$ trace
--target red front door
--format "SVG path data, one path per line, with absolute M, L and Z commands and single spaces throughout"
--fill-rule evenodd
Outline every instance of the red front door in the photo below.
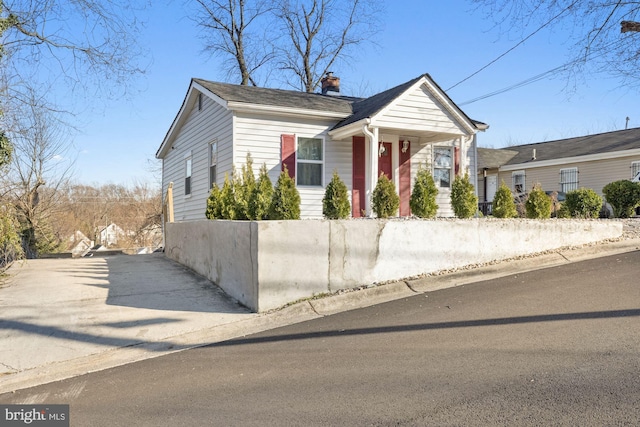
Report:
M 385 148 L 383 153 L 379 156 L 378 161 L 378 178 L 382 172 L 385 174 L 389 180 L 393 180 L 392 167 L 392 143 L 381 143 Z

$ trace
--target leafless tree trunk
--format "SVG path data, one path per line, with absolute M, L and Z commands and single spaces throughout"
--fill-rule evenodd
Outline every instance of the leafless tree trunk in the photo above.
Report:
M 32 93 L 29 104 L 22 105 L 20 110 L 13 110 L 5 114 L 4 119 L 15 150 L 11 169 L 3 184 L 8 193 L 8 198 L 14 205 L 22 231 L 26 257 L 35 257 L 39 251 L 55 250 L 59 243 L 52 231 L 51 217 L 54 211 L 59 208 L 57 201 L 59 187 L 69 179 L 74 161 L 68 157 L 70 144 L 62 131 L 61 123 L 54 118 L 50 111 L 41 106 L 36 95 Z
M 266 35 L 265 20 L 271 10 L 271 1 L 267 0 L 189 0 L 198 6 L 193 19 L 202 30 L 202 37 L 205 42 L 205 51 L 222 56 L 225 60 L 225 68 L 230 76 L 239 74 L 241 85 L 257 85 L 256 72 L 273 58 L 270 40 L 271 36 Z
M 279 5 L 278 14 L 284 28 L 285 37 L 281 40 L 278 61 L 279 68 L 289 75 L 287 84 L 307 92 L 315 92 L 322 77 L 338 63 L 346 63 L 355 48 L 367 42 L 371 42 L 378 29 L 379 4 L 374 0 L 282 0 Z

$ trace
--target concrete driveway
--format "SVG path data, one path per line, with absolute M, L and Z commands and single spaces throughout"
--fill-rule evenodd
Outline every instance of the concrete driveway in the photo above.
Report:
M 0 377 L 4 388 L 15 375 L 39 368 L 41 376 L 53 376 L 60 362 L 76 362 L 76 370 L 91 370 L 98 358 L 102 361 L 101 366 L 116 365 L 125 360 L 136 359 L 138 354 L 170 351 L 209 341 L 199 340 L 197 334 L 210 329 L 236 323 L 257 316 L 232 300 L 212 283 L 159 254 L 132 256 L 122 255 L 74 259 L 39 259 L 13 265 L 0 283 L 0 356 Z M 115 354 L 112 350 L 122 348 L 129 350 Z

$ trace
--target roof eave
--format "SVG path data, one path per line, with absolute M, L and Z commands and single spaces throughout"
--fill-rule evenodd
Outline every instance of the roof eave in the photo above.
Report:
M 523 163 L 517 163 L 500 166 L 499 171 L 512 171 L 532 168 L 537 167 L 554 166 L 591 161 L 604 160 L 640 155 L 640 149 L 631 149 L 629 150 L 624 150 L 608 152 L 578 156 L 566 157 L 556 159 L 531 161 Z
M 351 114 L 349 113 L 330 111 L 325 111 L 309 109 L 303 109 L 270 105 L 262 104 L 255 104 L 233 101 L 229 101 L 227 105 L 229 109 L 236 112 L 253 113 L 258 113 L 272 115 L 291 117 L 312 117 L 336 120 L 336 119 L 340 120 L 347 117 Z

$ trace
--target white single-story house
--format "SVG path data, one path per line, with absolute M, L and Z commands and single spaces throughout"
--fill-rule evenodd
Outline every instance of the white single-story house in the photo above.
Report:
M 384 173 L 394 182 L 401 200 L 400 216 L 410 216 L 409 200 L 416 171 L 422 166 L 431 169 L 439 189 L 439 216 L 453 216 L 450 201 L 450 186 L 455 176 L 469 172 L 472 180 L 476 185 L 476 133 L 489 128 L 486 124 L 470 119 L 427 74 L 368 98 L 354 98 L 340 95 L 339 79 L 330 73 L 322 81 L 322 93 L 309 93 L 221 83 L 193 78 L 181 107 L 155 156 L 162 161 L 163 195 L 172 181 L 174 219 L 178 221 L 205 219 L 206 198 L 214 182 L 221 186 L 225 176 L 245 164 L 247 153 L 252 155 L 255 175 L 265 163 L 273 184 L 285 166 L 295 181 L 301 197 L 301 217 L 306 218 L 322 218 L 322 199 L 326 187 L 335 169 L 350 191 L 353 217 L 372 216 L 371 195 L 380 173 Z
M 478 148 L 478 192 L 481 205 L 491 203 L 500 182 L 505 182 L 516 195 L 529 192 L 534 185 L 539 184 L 546 191 L 568 192 L 580 188 L 590 188 L 602 196 L 602 189 L 610 182 L 634 178 L 640 171 L 640 127 L 623 130 L 515 146 L 499 149 Z

